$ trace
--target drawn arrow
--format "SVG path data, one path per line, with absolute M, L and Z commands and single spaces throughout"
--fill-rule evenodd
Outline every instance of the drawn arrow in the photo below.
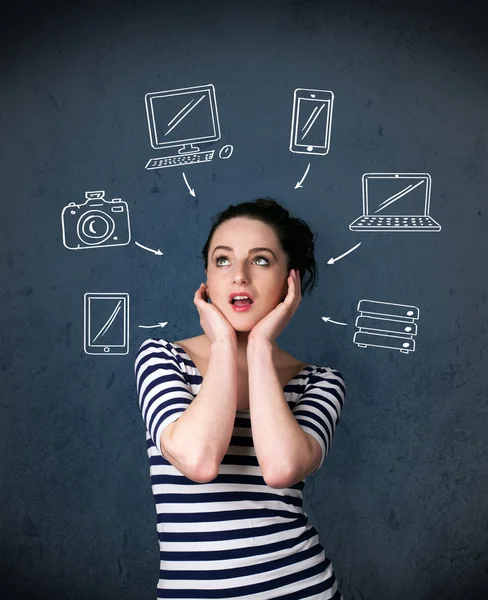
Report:
M 294 189 L 300 188 L 303 187 L 302 184 L 306 177 L 310 168 L 310 163 L 308 163 L 308 165 L 304 174 L 301 180 L 296 184 Z
M 161 322 L 156 325 L 148 326 L 139 325 L 138 327 L 145 328 L 152 328 L 159 327 L 163 328 L 167 323 L 168 322 Z
M 350 249 L 346 252 L 339 256 L 335 258 L 332 258 L 328 260 L 327 264 L 333 264 L 344 257 L 351 252 L 358 248 L 361 243 L 360 241 L 357 245 Z
M 322 317 L 322 319 L 326 322 L 328 322 L 340 325 L 347 325 L 347 323 L 338 322 L 333 320 L 329 317 Z
M 143 245 L 137 242 L 135 242 L 135 244 L 144 249 L 155 254 L 156 255 L 163 255 L 163 253 L 158 249 L 159 250 L 154 250 Z
M 197 197 L 196 196 L 194 189 L 191 188 L 188 182 L 184 172 L 182 174 L 185 182 L 190 193 L 193 197 Z

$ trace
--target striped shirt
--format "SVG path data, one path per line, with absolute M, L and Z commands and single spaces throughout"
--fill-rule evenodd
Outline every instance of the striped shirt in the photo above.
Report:
M 161 339 L 147 339 L 139 348 L 134 364 L 140 408 L 145 425 L 151 484 L 156 510 L 160 557 L 160 565 L 157 598 L 191 600 L 203 599 L 290 600 L 342 600 L 333 567 L 318 539 L 318 531 L 309 524 L 307 514 L 302 511 L 304 480 L 289 488 L 271 488 L 264 481 L 253 445 L 249 411 L 237 410 L 232 437 L 216 478 L 207 483 L 198 483 L 184 476 L 161 453 L 161 434 L 165 427 L 179 418 L 200 390 L 202 376 L 188 354 L 177 344 Z M 301 428 L 321 443 L 322 455 L 318 470 L 328 453 L 344 402 L 345 388 L 341 374 L 337 370 L 309 364 L 284 387 L 286 401 Z

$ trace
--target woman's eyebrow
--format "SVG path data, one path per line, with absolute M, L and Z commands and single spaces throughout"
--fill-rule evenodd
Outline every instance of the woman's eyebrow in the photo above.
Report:
M 266 251 L 271 253 L 275 259 L 276 261 L 277 259 L 275 254 L 270 248 L 264 247 L 255 247 L 255 248 L 250 249 L 249 254 L 255 252 L 261 252 Z M 215 252 L 215 251 L 219 249 L 226 250 L 232 252 L 234 251 L 231 247 L 222 245 L 217 245 L 214 249 L 212 253 L 212 257 Z

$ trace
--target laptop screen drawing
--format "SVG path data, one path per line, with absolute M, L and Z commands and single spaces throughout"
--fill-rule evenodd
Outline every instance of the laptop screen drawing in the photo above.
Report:
M 430 215 L 431 179 L 429 173 L 365 173 L 362 177 L 362 188 L 363 214 L 348 226 L 351 231 L 440 231 L 441 227 Z
M 411 215 L 420 216 L 429 214 L 429 200 L 430 186 L 427 177 L 397 177 L 393 176 L 373 177 L 366 176 L 364 182 L 364 215 L 391 216 L 404 216 Z

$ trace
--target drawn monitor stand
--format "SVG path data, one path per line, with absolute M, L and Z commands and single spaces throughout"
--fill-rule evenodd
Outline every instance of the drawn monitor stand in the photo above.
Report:
M 125 293 L 84 293 L 84 353 L 95 355 L 120 355 L 129 353 L 129 295 Z
M 200 147 L 219 140 L 221 136 L 215 89 L 212 84 L 199 86 L 148 93 L 145 97 L 145 101 L 150 140 L 152 147 L 158 150 L 169 150 L 163 157 L 151 159 L 146 163 L 145 169 L 156 169 L 175 166 L 182 166 L 207 162 L 213 159 L 215 150 L 205 149 L 201 151 Z M 228 158 L 230 146 L 226 146 L 226 150 L 224 158 Z M 174 148 L 178 148 L 176 154 Z
M 409 353 L 415 351 L 415 337 L 417 333 L 417 321 L 419 317 L 419 309 L 414 306 L 363 299 L 359 301 L 357 309 L 359 313 L 355 324 L 358 329 L 354 335 L 353 342 L 364 348 L 370 346 L 398 350 L 402 353 Z
M 61 216 L 63 239 L 63 243 L 65 247 L 72 250 L 120 246 L 129 244 L 131 237 L 129 210 L 127 203 L 118 198 L 114 198 L 110 201 L 104 199 L 105 191 L 87 191 L 85 194 L 86 202 L 79 204 L 71 202 L 63 208 Z
M 348 226 L 351 231 L 361 232 L 439 232 L 441 227 L 430 215 L 431 183 L 431 176 L 427 173 L 367 173 L 362 176 L 362 190 L 363 214 Z
M 294 96 L 289 150 L 296 153 L 318 155 L 324 155 L 329 152 L 334 94 L 330 91 L 298 88 L 294 92 Z

